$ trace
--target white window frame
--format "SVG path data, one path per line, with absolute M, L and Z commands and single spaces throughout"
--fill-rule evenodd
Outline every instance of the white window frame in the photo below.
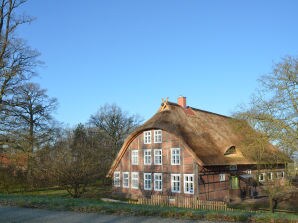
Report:
M 151 165 L 152 163 L 152 153 L 151 149 L 145 149 L 144 152 L 144 165 Z
M 162 191 L 163 185 L 163 180 L 162 173 L 154 173 L 154 191 Z M 160 187 L 157 187 L 158 186 Z
M 194 174 L 184 174 L 184 193 L 187 194 L 194 194 Z M 192 184 L 192 190 L 187 189 L 191 187 L 191 186 Z M 190 178 L 191 176 L 192 180 L 191 182 L 188 178 Z
M 225 181 L 225 173 L 221 173 L 220 175 L 219 173 L 219 181 L 221 182 Z
M 131 161 L 132 165 L 138 165 L 138 150 L 132 150 L 131 153 Z
M 144 190 L 152 190 L 152 174 L 150 173 L 144 173 Z M 148 183 L 147 182 L 148 182 L 150 183 L 150 187 L 147 187 Z M 149 178 L 147 177 L 150 176 Z
M 136 189 L 140 188 L 139 187 L 139 173 L 137 172 L 132 172 L 131 175 L 131 188 Z
M 144 131 L 144 144 L 151 144 L 151 131 Z
M 171 192 L 176 193 L 180 193 L 181 189 L 181 174 L 171 174 Z M 175 183 L 178 183 L 179 190 L 178 191 L 175 187 Z M 175 179 L 175 177 L 179 177 L 179 180 Z
M 272 181 L 273 179 L 273 172 L 269 172 L 271 173 L 268 173 L 268 180 Z
M 266 174 L 265 173 L 261 173 L 259 174 L 258 179 L 259 179 L 259 182 L 262 182 L 265 181 Z M 261 176 L 263 176 L 261 177 Z M 261 179 L 262 178 L 262 179 Z
M 171 148 L 171 165 L 180 165 L 181 161 L 181 152 L 180 148 Z M 177 152 L 178 150 L 178 154 Z M 178 156 L 178 160 L 177 158 Z
M 123 172 L 123 188 L 129 188 L 129 172 Z M 126 184 L 127 181 L 127 186 Z M 128 176 L 125 176 L 126 175 Z
M 114 177 L 113 182 L 115 187 L 120 187 L 121 186 L 120 177 L 120 171 L 115 171 L 114 173 Z M 116 176 L 117 175 L 119 176 Z
M 154 149 L 154 165 L 162 165 L 162 149 Z M 157 160 L 159 161 L 161 162 L 157 162 Z
M 154 130 L 154 143 L 162 143 L 162 130 Z

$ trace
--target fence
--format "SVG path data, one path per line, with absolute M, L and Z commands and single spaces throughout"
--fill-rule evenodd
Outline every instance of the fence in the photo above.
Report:
M 140 198 L 136 201 L 130 201 L 130 203 L 135 204 L 153 205 L 166 206 L 173 206 L 187 208 L 199 209 L 210 210 L 224 210 L 222 211 L 233 210 L 230 208 L 228 208 L 226 203 L 225 202 L 217 201 L 210 201 L 200 200 L 197 198 L 193 198 L 174 196 L 153 195 L 149 198 Z

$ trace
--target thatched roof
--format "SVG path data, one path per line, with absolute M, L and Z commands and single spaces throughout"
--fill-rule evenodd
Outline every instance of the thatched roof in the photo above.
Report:
M 150 129 L 161 129 L 173 134 L 180 138 L 191 150 L 199 164 L 203 166 L 220 165 L 249 164 L 254 164 L 257 162 L 253 146 L 257 145 L 255 141 L 258 135 L 255 131 L 250 128 L 246 122 L 234 119 L 233 118 L 189 107 L 184 108 L 175 103 L 169 102 L 165 102 L 161 106 L 158 112 L 151 118 L 138 128 L 127 138 L 114 163 L 110 172 L 115 168 L 132 140 L 144 131 Z M 266 162 L 275 157 L 280 157 L 281 153 L 273 146 L 267 142 L 261 144 L 263 150 L 262 155 L 261 162 Z

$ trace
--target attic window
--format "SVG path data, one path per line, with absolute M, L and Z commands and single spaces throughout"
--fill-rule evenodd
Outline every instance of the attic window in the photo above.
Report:
M 228 148 L 224 154 L 225 155 L 236 154 L 236 150 L 235 146 L 232 146 Z

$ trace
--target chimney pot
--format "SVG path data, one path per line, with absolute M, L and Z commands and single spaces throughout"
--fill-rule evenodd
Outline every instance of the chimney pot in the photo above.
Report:
M 179 105 L 184 108 L 186 108 L 186 97 L 182 96 L 179 96 L 178 99 L 178 105 Z

